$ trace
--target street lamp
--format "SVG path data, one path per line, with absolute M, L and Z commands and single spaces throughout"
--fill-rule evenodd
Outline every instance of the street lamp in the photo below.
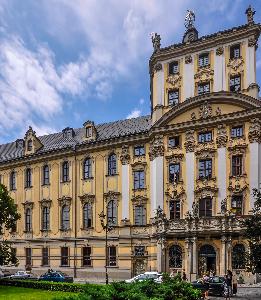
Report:
M 107 270 L 108 264 L 108 251 L 107 247 L 108 243 L 108 232 L 114 228 L 108 223 L 108 220 L 106 220 L 106 214 L 105 216 L 104 211 L 102 211 L 99 215 L 100 220 L 102 228 L 105 232 L 105 269 L 106 283 L 107 285 L 109 281 L 108 274 L 108 268 Z

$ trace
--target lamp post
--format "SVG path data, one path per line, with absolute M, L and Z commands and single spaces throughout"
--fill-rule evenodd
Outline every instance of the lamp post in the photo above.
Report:
M 108 273 L 108 251 L 107 247 L 108 243 L 108 232 L 113 228 L 108 222 L 108 220 L 106 220 L 106 214 L 105 216 L 104 211 L 102 211 L 99 215 L 100 220 L 102 228 L 105 232 L 105 270 L 106 282 L 106 286 L 109 282 Z

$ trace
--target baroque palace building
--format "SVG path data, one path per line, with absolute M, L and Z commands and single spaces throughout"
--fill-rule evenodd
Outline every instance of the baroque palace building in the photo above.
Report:
M 151 35 L 154 51 L 149 62 L 151 97 L 151 115 L 132 119 L 102 124 L 86 121 L 81 129 L 65 128 L 62 132 L 40 136 L 30 127 L 23 138 L 0 146 L 0 166 L 1 182 L 8 187 L 22 217 L 11 233 L 5 232 L 1 238 L 9 240 L 17 254 L 20 264 L 12 269 L 31 269 L 34 274 L 41 274 L 49 268 L 58 269 L 88 281 L 104 281 L 106 267 L 111 280 L 125 279 L 144 271 L 186 272 L 190 280 L 209 270 L 223 275 L 228 269 L 248 280 L 243 254 L 248 248 L 248 242 L 243 238 L 240 220 L 252 212 L 254 200 L 252 190 L 261 186 L 261 102 L 258 94 L 259 88 L 256 79 L 256 52 L 261 26 L 254 22 L 254 12 L 250 6 L 246 11 L 247 24 L 201 37 L 194 26 L 195 14 L 189 10 L 186 19 L 186 30 L 181 43 L 162 48 L 159 34 Z M 100 219 L 104 213 L 108 229 L 107 236 Z

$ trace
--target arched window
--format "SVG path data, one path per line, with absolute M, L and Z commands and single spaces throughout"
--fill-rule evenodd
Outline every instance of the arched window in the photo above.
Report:
M 113 226 L 117 225 L 117 211 L 116 200 L 111 200 L 108 202 L 107 211 L 107 216 L 108 224 L 111 226 Z
M 232 268 L 235 269 L 245 269 L 246 258 L 245 255 L 245 246 L 242 244 L 237 244 L 233 247 L 232 254 Z
M 83 210 L 83 228 L 88 228 L 92 227 L 92 207 L 91 203 L 86 203 L 85 205 L 84 203 Z
M 32 151 L 32 140 L 30 140 L 32 139 L 28 140 L 27 145 L 27 151 Z
M 70 229 L 70 210 L 68 205 L 64 205 L 62 208 L 61 224 L 61 228 L 62 230 L 66 230 Z
M 182 251 L 181 247 L 177 245 L 174 245 L 169 248 L 169 267 L 172 268 L 182 268 Z
M 112 153 L 114 154 L 111 154 L 108 158 L 108 175 L 110 175 L 111 176 L 116 174 L 117 170 L 116 155 L 117 154 Z
M 91 160 L 90 158 L 86 158 L 83 165 L 83 178 L 86 179 L 90 178 L 91 176 Z
M 50 220 L 50 211 L 49 207 L 43 207 L 42 210 L 42 230 L 49 230 Z
M 43 168 L 43 185 L 48 185 L 50 183 L 49 178 L 50 177 L 49 174 L 49 167 L 48 165 L 44 165 Z
M 25 172 L 25 187 L 27 188 L 31 188 L 32 186 L 32 176 L 31 172 L 32 173 L 30 168 L 27 168 Z
M 16 175 L 14 171 L 12 171 L 10 175 L 10 190 L 15 190 L 16 188 Z
M 69 163 L 70 162 L 66 161 L 64 163 L 63 161 L 62 168 L 62 181 L 64 182 L 68 182 L 69 180 Z
M 30 232 L 32 229 L 32 212 L 30 208 L 27 208 L 25 212 L 25 230 L 26 232 Z

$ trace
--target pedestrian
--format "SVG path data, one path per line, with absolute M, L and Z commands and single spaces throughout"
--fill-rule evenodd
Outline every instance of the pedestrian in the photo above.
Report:
M 182 279 L 183 281 L 187 281 L 187 277 L 185 271 L 186 270 L 183 270 Z
M 228 275 L 225 275 L 224 279 L 223 288 L 223 293 L 226 300 L 230 300 L 230 296 L 229 285 L 229 280 Z
M 229 296 L 232 296 L 233 292 L 232 289 L 233 275 L 231 271 L 229 270 L 227 270 L 227 275 L 226 273 L 227 277 L 227 283 L 229 292 Z
M 209 278 L 208 274 L 204 274 L 203 276 L 203 280 L 205 288 L 205 299 L 208 300 L 209 298 L 208 299 L 209 293 Z

